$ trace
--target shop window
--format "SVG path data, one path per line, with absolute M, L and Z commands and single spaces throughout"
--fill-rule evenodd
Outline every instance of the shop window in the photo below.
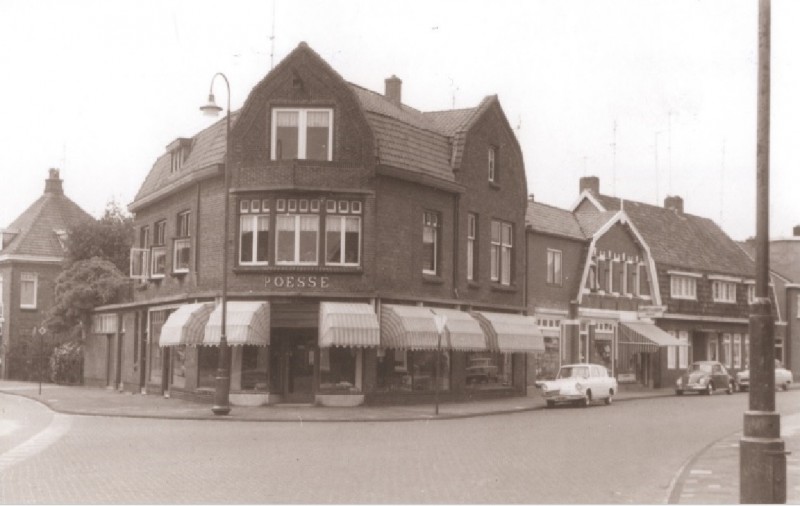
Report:
M 155 310 L 149 312 L 149 366 L 150 372 L 149 377 L 149 381 L 156 384 L 160 383 L 162 379 L 162 365 L 163 351 L 159 344 L 161 330 L 167 318 L 174 309 L 168 309 L 164 310 Z
M 436 365 L 437 351 L 388 350 L 384 350 L 378 357 L 378 390 L 383 391 L 430 392 L 435 391 Z M 440 391 L 448 391 L 450 387 L 450 351 L 443 350 L 439 353 L 440 375 L 439 387 Z
M 782 339 L 778 339 L 776 338 L 774 342 L 775 348 L 775 358 L 778 362 L 775 364 L 782 364 L 784 361 L 784 344 Z
M 268 348 L 263 346 L 244 345 L 242 348 L 241 377 L 241 390 L 246 391 L 250 391 L 254 390 L 261 391 L 266 391 L 268 388 Z
M 685 330 L 678 331 L 678 340 L 685 346 L 679 346 L 678 349 L 679 369 L 687 369 L 689 364 L 689 353 L 690 349 L 689 344 L 689 332 Z
M 318 263 L 319 223 L 319 217 L 315 215 L 279 215 L 276 219 L 276 263 L 280 265 L 313 265 Z
M 361 218 L 357 216 L 333 215 L 326 216 L 326 265 L 358 266 L 360 263 L 361 229 Z
M 732 363 L 732 345 L 731 340 L 732 336 L 728 333 L 724 333 L 722 336 L 722 362 L 725 366 L 730 367 Z
M 38 284 L 38 277 L 37 273 L 29 273 L 23 272 L 20 276 L 20 308 L 25 309 L 37 309 Z
M 737 333 L 733 335 L 733 368 L 741 368 L 741 335 Z
M 491 252 L 490 265 L 491 280 L 499 283 L 502 285 L 510 285 L 512 262 L 513 234 L 512 225 L 509 223 L 493 220 L 491 224 Z
M 743 347 L 743 368 L 747 369 L 749 366 L 750 344 L 749 334 L 744 334 Z
M 547 249 L 547 283 L 560 286 L 562 285 L 562 254 L 561 250 Z
M 320 348 L 320 391 L 323 393 L 357 393 L 358 391 L 356 376 L 358 355 L 358 350 L 353 348 L 337 347 Z
M 678 352 L 677 348 L 681 348 L 677 346 L 667 346 L 667 369 L 675 369 L 677 365 L 677 358 L 676 356 Z M 677 339 L 677 331 L 671 330 L 667 332 Z
M 172 364 L 172 376 L 171 383 L 174 387 L 181 388 L 185 388 L 186 384 L 186 358 L 187 346 L 175 346 L 171 348 Z
M 271 160 L 285 160 L 300 159 L 330 161 L 332 157 L 333 113 L 332 109 L 291 109 L 277 108 L 272 110 Z
M 707 346 L 707 360 L 715 361 L 719 360 L 718 339 L 716 335 L 708 337 Z
M 438 213 L 427 211 L 423 213 L 422 273 L 434 275 L 438 274 L 438 251 L 439 231 L 440 227 Z
M 211 389 L 215 388 L 215 382 L 216 372 L 218 368 L 219 356 L 219 346 L 197 346 L 198 354 L 198 388 L 207 388 Z
M 466 378 L 467 388 L 484 390 L 487 389 L 506 388 L 510 386 L 512 381 L 511 366 L 511 354 L 505 354 L 486 352 L 477 352 L 473 353 L 468 353 L 466 357 Z

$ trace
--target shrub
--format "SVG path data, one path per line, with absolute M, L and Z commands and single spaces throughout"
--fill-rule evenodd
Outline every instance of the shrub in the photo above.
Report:
M 77 384 L 81 383 L 82 377 L 82 368 L 83 354 L 82 345 L 77 341 L 69 341 L 58 346 L 54 349 L 50 359 L 50 379 L 57 384 Z

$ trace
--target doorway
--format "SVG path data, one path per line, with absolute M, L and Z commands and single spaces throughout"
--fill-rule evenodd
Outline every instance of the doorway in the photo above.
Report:
M 270 370 L 273 392 L 280 395 L 284 403 L 310 403 L 314 401 L 315 387 L 315 369 L 319 356 L 319 351 L 316 340 L 317 336 L 316 329 L 294 329 L 284 332 L 274 332 L 271 338 L 270 353 Z

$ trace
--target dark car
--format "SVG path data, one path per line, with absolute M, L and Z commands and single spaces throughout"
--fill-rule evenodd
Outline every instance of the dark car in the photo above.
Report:
M 691 364 L 676 382 L 676 394 L 681 395 L 685 392 L 696 392 L 702 394 L 711 395 L 716 390 L 723 390 L 728 394 L 733 393 L 735 386 L 735 381 L 721 363 L 717 361 L 698 361 Z

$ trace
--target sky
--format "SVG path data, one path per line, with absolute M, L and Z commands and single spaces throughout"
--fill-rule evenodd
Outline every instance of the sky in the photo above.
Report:
M 385 79 L 394 74 L 403 80 L 403 103 L 423 111 L 474 107 L 487 95 L 497 95 L 522 147 L 529 191 L 538 201 L 568 209 L 577 201 L 580 176 L 599 176 L 601 192 L 661 206 L 666 195 L 681 195 L 686 212 L 714 219 L 736 241 L 755 235 L 757 36 L 758 0 L 297 0 L 229 1 L 0 0 L 0 96 L 4 102 L 0 133 L 0 228 L 7 226 L 41 194 L 49 167 L 60 168 L 66 194 L 92 215 L 99 217 L 110 200 L 129 205 L 156 158 L 178 137 L 190 137 L 211 123 L 197 108 L 205 102 L 212 76 L 221 71 L 231 80 L 231 108 L 241 108 L 251 89 L 301 41 L 305 41 L 348 81 L 382 93 Z M 800 88 L 800 1 L 772 0 L 772 75 L 770 235 L 787 238 L 800 222 L 800 152 L 799 148 Z M 223 104 L 226 91 L 218 87 L 215 94 Z

